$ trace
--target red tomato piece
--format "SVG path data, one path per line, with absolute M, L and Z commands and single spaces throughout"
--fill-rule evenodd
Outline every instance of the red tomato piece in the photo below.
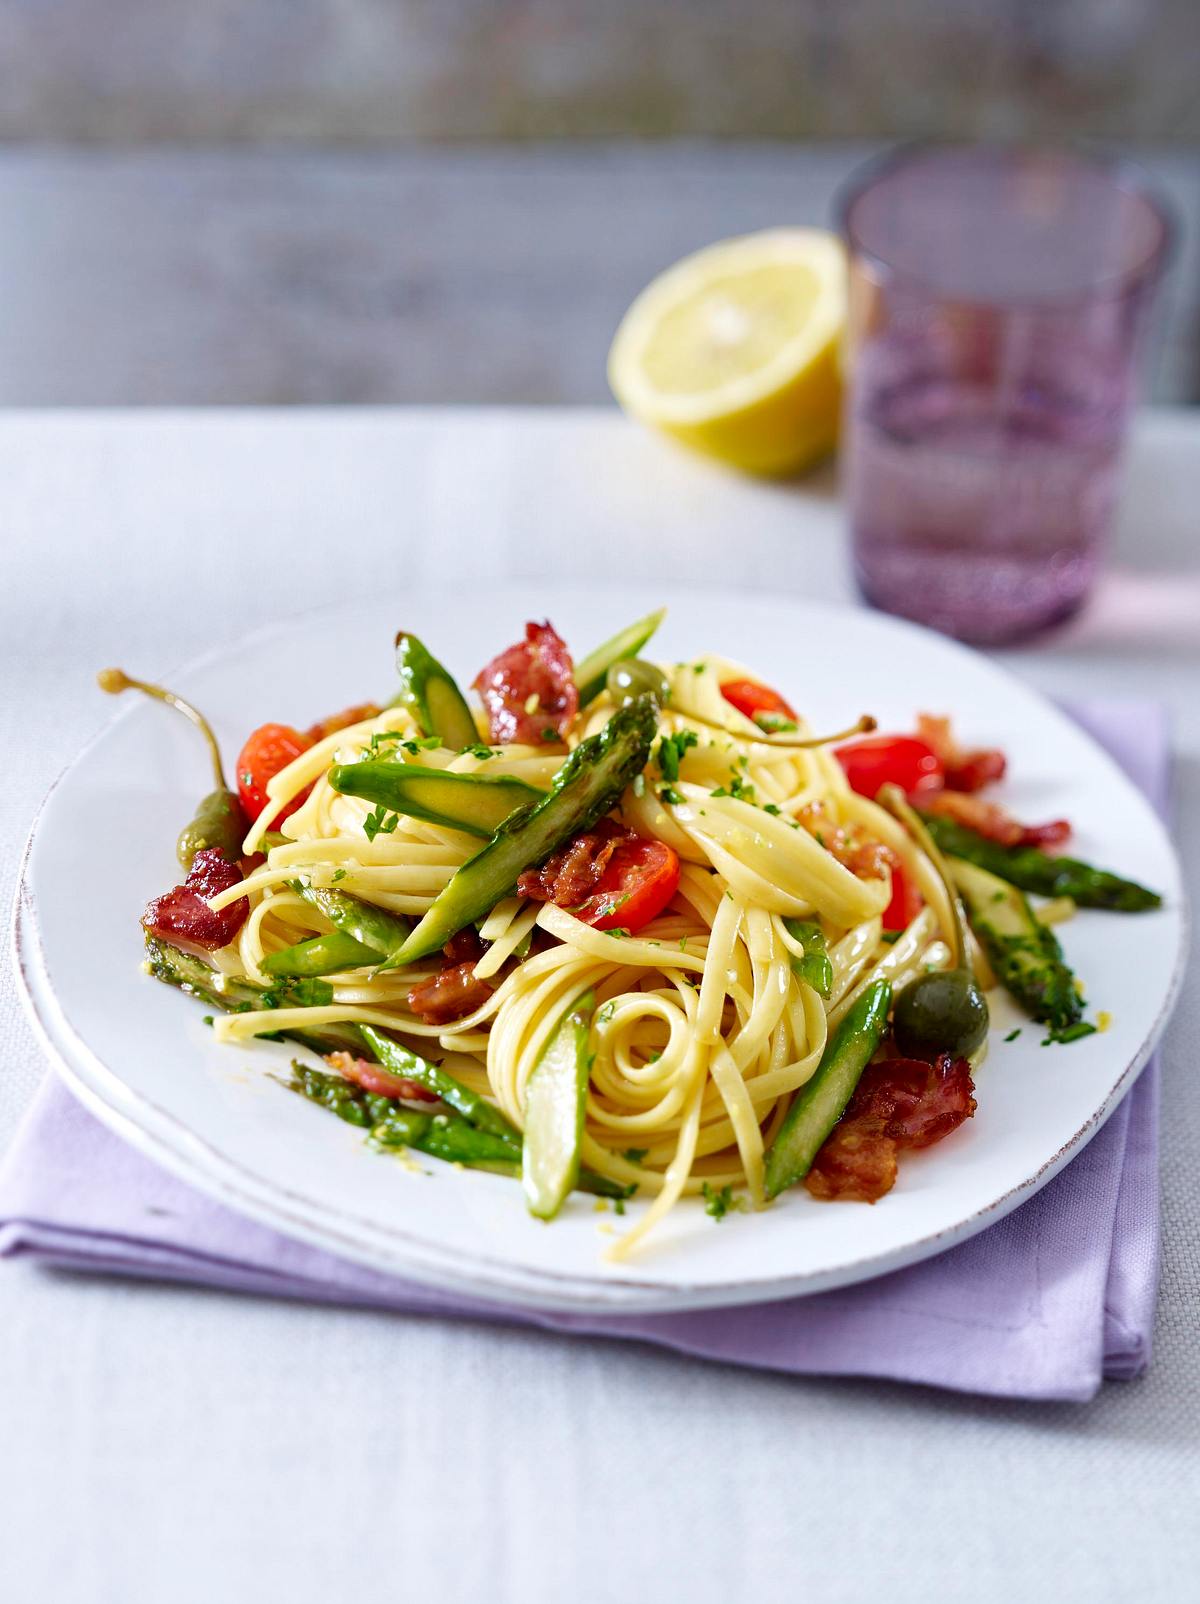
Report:
M 248 821 L 254 821 L 268 805 L 267 782 L 286 767 L 313 744 L 309 738 L 292 727 L 269 722 L 255 730 L 247 740 L 238 758 L 236 772 L 239 798 Z M 275 820 L 276 825 L 294 812 L 306 798 L 311 787 L 307 787 L 291 800 Z
M 670 846 L 657 840 L 636 836 L 618 845 L 593 892 L 583 904 L 571 910 L 580 920 L 599 930 L 624 929 L 633 934 L 654 919 L 669 903 L 679 884 L 680 869 L 678 856 Z
M 902 864 L 897 862 L 892 865 L 892 897 L 883 915 L 883 929 L 890 931 L 904 931 L 923 907 L 923 899 L 918 889 L 909 879 Z
M 763 715 L 795 721 L 797 714 L 786 700 L 771 688 L 750 680 L 737 680 L 720 683 L 721 695 L 738 711 L 755 722 Z
M 879 735 L 836 747 L 834 753 L 842 767 L 853 791 L 872 800 L 884 784 L 894 783 L 909 795 L 941 789 L 944 783 L 943 765 L 929 744 L 914 737 Z

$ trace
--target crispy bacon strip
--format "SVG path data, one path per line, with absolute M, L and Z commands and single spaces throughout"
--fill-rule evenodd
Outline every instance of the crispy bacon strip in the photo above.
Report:
M 451 938 L 443 950 L 445 965 L 439 974 L 411 988 L 407 995 L 409 1009 L 426 1023 L 441 1026 L 470 1014 L 486 1002 L 493 989 L 486 981 L 475 977 L 475 966 L 484 949 L 475 931 L 468 927 Z
M 326 1056 L 326 1062 L 336 1071 L 369 1093 L 385 1097 L 428 1102 L 438 1102 L 437 1094 L 416 1081 L 390 1073 L 378 1065 L 345 1051 L 339 1051 Z
M 244 897 L 215 913 L 208 905 L 208 900 L 238 883 L 243 877 L 241 868 L 217 848 L 206 848 L 196 854 L 186 879 L 166 893 L 152 900 L 145 909 L 141 922 L 147 932 L 185 951 L 199 954 L 223 948 L 234 939 L 249 913 L 249 902 Z
M 987 784 L 1002 778 L 1006 770 L 1006 757 L 999 749 L 972 749 L 961 746 L 952 733 L 950 718 L 921 713 L 917 719 L 917 736 L 931 748 L 943 766 L 946 787 L 954 791 L 974 793 Z
M 378 715 L 383 710 L 375 703 L 365 703 L 348 707 L 313 724 L 305 733 L 310 743 L 314 745 L 331 734 Z
M 944 1138 L 975 1113 L 976 1104 L 968 1060 L 943 1054 L 932 1065 L 922 1060 L 898 1058 L 881 1060 L 866 1069 L 840 1121 L 824 1144 L 804 1181 L 810 1194 L 823 1200 L 876 1201 L 895 1185 L 897 1151 L 928 1146 Z
M 500 653 L 480 671 L 473 684 L 481 696 L 489 721 L 490 737 L 493 744 L 522 743 L 536 745 L 563 740 L 578 710 L 578 692 L 571 655 L 564 641 L 548 622 L 527 622 L 525 639 Z
M 918 800 L 921 810 L 951 819 L 1004 846 L 1027 846 L 1044 847 L 1060 845 L 1070 838 L 1071 827 L 1068 821 L 1061 819 L 1035 826 L 1023 825 L 998 804 L 973 795 L 948 790 L 924 794 Z
M 518 895 L 567 909 L 577 907 L 589 897 L 604 875 L 613 856 L 622 842 L 634 839 L 634 832 L 610 819 L 601 819 L 592 830 L 576 837 L 547 860 L 541 867 L 525 871 L 518 881 Z
M 897 855 L 885 844 L 868 837 L 864 838 L 856 828 L 837 825 L 832 821 L 825 802 L 815 801 L 800 808 L 795 815 L 797 822 L 835 857 L 838 861 L 860 879 L 882 879 L 888 869 L 894 869 L 899 861 Z

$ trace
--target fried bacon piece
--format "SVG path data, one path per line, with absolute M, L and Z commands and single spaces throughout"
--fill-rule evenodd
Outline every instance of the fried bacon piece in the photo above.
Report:
M 833 822 L 824 801 L 817 801 L 807 804 L 796 812 L 796 821 L 856 877 L 863 879 L 883 879 L 887 870 L 895 868 L 899 861 L 895 853 L 884 843 L 865 837 L 854 827 L 844 827 Z
M 922 811 L 951 819 L 1004 846 L 1032 846 L 1041 848 L 1060 845 L 1069 839 L 1072 829 L 1068 821 L 1061 819 L 1036 826 L 1027 826 L 1015 819 L 1001 805 L 976 796 L 947 790 L 923 795 L 917 800 Z
M 204 953 L 227 946 L 236 936 L 249 913 L 249 902 L 244 897 L 216 912 L 208 906 L 208 900 L 240 882 L 243 877 L 241 868 L 217 848 L 207 848 L 197 853 L 185 881 L 148 903 L 140 923 L 147 932 L 187 952 Z
M 416 1081 L 390 1073 L 378 1065 L 345 1051 L 339 1051 L 326 1056 L 326 1062 L 338 1073 L 371 1094 L 385 1097 L 427 1102 L 438 1102 L 438 1095 Z
M 377 717 L 382 710 L 376 703 L 365 703 L 348 707 L 313 724 L 305 733 L 310 743 L 314 745 L 334 733 L 370 718 Z
M 921 713 L 917 719 L 917 736 L 931 748 L 941 763 L 944 771 L 946 789 L 973 794 L 987 784 L 1002 779 L 1006 770 L 1006 757 L 999 749 L 970 749 L 962 747 L 953 735 L 949 718 Z
M 578 710 L 578 694 L 572 658 L 564 642 L 549 622 L 526 624 L 526 639 L 500 653 L 480 671 L 472 685 L 480 693 L 488 718 L 492 744 L 522 743 L 534 745 L 562 741 Z
M 489 982 L 475 977 L 475 966 L 484 949 L 475 931 L 468 927 L 453 936 L 443 949 L 445 964 L 440 973 L 412 987 L 406 995 L 409 1009 L 426 1023 L 441 1026 L 470 1014 L 486 1002 L 493 989 Z
M 823 1145 L 804 1182 L 811 1195 L 822 1200 L 876 1201 L 895 1185 L 898 1149 L 927 1147 L 940 1140 L 973 1115 L 976 1105 L 969 1061 L 942 1054 L 933 1065 L 921 1060 L 900 1058 L 884 1059 L 867 1067 L 839 1123 Z
M 593 829 L 574 838 L 538 868 L 525 871 L 518 881 L 518 894 L 523 897 L 569 909 L 577 907 L 589 897 L 603 877 L 615 852 L 623 842 L 635 839 L 634 833 L 614 820 L 604 818 Z

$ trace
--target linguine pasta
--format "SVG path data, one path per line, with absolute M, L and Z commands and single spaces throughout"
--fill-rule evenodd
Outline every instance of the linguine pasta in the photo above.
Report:
M 954 923 L 946 887 L 926 855 L 890 812 L 850 790 L 840 765 L 826 749 L 783 746 L 725 699 L 720 686 L 746 674 L 739 666 L 714 656 L 662 669 L 670 688 L 659 716 L 659 737 L 680 737 L 678 772 L 668 781 L 653 759 L 621 797 L 613 816 L 639 835 L 669 844 L 681 860 L 678 888 L 662 912 L 633 934 L 594 928 L 563 907 L 506 894 L 477 925 L 485 949 L 474 972 L 495 987 L 482 1005 L 450 1023 L 432 1023 L 409 1008 L 409 990 L 440 970 L 438 955 L 396 970 L 362 967 L 327 976 L 331 1001 L 271 1012 L 270 1030 L 343 1023 L 378 1026 L 434 1061 L 523 1129 L 530 1078 L 565 1009 L 584 992 L 595 996 L 581 1159 L 592 1172 L 647 1196 L 651 1204 L 616 1242 L 612 1254 L 626 1255 L 684 1195 L 733 1185 L 764 1201 L 764 1156 L 797 1090 L 814 1075 L 830 1034 L 868 986 L 883 976 L 897 989 L 919 974 L 952 965 Z M 481 842 L 462 831 L 402 815 L 388 833 L 367 834 L 371 803 L 333 788 L 330 766 L 360 762 L 383 732 L 395 732 L 414 748 L 388 747 L 388 755 L 425 768 L 518 779 L 548 790 L 563 762 L 563 751 L 521 744 L 456 752 L 427 744 L 408 710 L 393 707 L 322 738 L 268 781 L 269 802 L 245 838 L 244 853 L 266 858 L 211 901 L 215 910 L 248 898 L 249 913 L 234 943 L 212 956 L 222 973 L 265 986 L 267 957 L 331 928 L 294 885 L 335 888 L 394 915 L 420 919 Z M 854 873 L 824 843 L 814 821 L 886 844 L 925 904 L 900 935 L 886 941 L 881 919 L 891 896 L 890 872 Z M 833 970 L 827 998 L 800 976 L 805 947 L 784 921 L 809 920 L 820 926 Z M 215 1019 L 218 1039 L 240 1043 L 266 1028 L 262 1014 L 234 1012 Z M 566 735 L 570 746 L 603 728 L 614 705 L 602 694 Z M 287 805 L 311 785 L 311 792 L 267 840 Z

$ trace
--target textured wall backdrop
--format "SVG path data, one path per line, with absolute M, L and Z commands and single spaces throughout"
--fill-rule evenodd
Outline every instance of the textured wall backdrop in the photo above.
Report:
M 6 0 L 0 8 L 0 138 L 111 142 L 269 140 L 521 139 L 669 136 L 860 138 L 954 132 L 972 136 L 1085 134 L 1125 142 L 1200 143 L 1200 0 L 174 0 Z

